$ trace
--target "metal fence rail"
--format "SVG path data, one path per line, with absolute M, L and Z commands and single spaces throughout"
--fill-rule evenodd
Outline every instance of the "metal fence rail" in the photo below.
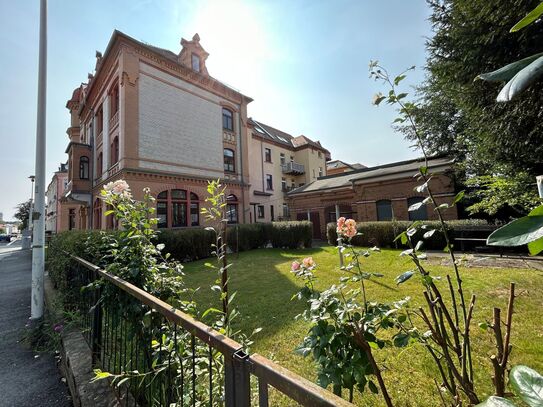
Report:
M 71 256 L 72 260 L 69 271 L 73 282 L 81 287 L 81 295 L 76 305 L 82 314 L 83 333 L 92 351 L 94 365 L 113 374 L 121 375 L 122 385 L 117 388 L 125 405 L 154 406 L 211 406 L 242 407 L 254 405 L 268 407 L 268 387 L 272 386 L 291 400 L 305 406 L 352 406 L 352 404 L 294 373 L 257 354 L 247 355 L 240 344 L 139 288 L 76 256 Z M 136 307 L 141 310 L 142 320 L 130 320 L 116 304 L 102 304 L 100 290 L 87 288 L 98 279 L 103 279 L 117 290 L 118 303 Z M 256 376 L 257 383 L 250 380 Z

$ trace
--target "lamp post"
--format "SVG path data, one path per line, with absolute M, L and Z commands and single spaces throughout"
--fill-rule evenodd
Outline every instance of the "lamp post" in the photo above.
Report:
M 44 258 L 45 228 L 45 183 L 46 129 L 46 85 L 47 63 L 47 0 L 40 0 L 40 7 L 39 59 L 38 80 L 37 120 L 36 141 L 35 176 L 35 190 L 34 209 L 31 217 L 35 220 L 33 231 L 32 262 L 31 305 L 31 321 L 38 321 L 42 319 L 44 310 Z

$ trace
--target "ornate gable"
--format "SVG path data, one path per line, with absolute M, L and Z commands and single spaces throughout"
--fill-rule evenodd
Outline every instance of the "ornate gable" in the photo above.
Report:
M 191 41 L 182 38 L 180 44 L 183 46 L 178 56 L 178 62 L 183 65 L 194 71 L 198 72 L 205 75 L 209 75 L 206 67 L 205 62 L 209 54 L 203 48 L 200 44 L 200 38 L 197 33 L 193 36 Z

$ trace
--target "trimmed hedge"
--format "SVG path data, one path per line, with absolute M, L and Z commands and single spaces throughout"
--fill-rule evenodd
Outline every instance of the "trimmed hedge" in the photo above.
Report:
M 169 253 L 176 259 L 183 262 L 196 260 L 210 257 L 213 249 L 210 245 L 215 244 L 215 234 L 211 231 L 206 230 L 203 228 L 186 228 L 188 229 L 170 230 L 160 230 L 157 239 L 157 243 L 163 243 L 165 246 L 164 252 Z
M 361 222 L 357 223 L 357 230 L 361 235 L 353 237 L 352 244 L 358 246 L 399 247 L 403 247 L 399 241 L 394 242 L 395 237 L 407 229 L 413 223 L 410 221 L 380 221 L 376 222 Z M 425 249 L 431 249 L 442 250 L 446 245 L 443 233 L 439 231 L 441 227 L 438 221 L 423 221 L 423 224 L 428 226 L 427 230 L 432 229 L 437 230 L 431 238 L 425 241 Z M 465 220 L 458 220 L 446 221 L 447 227 L 450 232 L 454 232 L 455 228 L 475 227 L 488 224 L 485 220 L 477 219 L 467 219 Z M 337 245 L 336 223 L 329 223 L 327 226 L 327 239 L 329 244 L 333 245 Z M 425 230 L 417 231 L 414 237 L 415 241 L 421 240 Z
M 296 249 L 302 247 L 308 248 L 311 247 L 312 241 L 312 223 L 308 221 L 288 221 L 286 222 L 273 222 L 271 232 L 271 243 L 274 248 L 283 248 Z

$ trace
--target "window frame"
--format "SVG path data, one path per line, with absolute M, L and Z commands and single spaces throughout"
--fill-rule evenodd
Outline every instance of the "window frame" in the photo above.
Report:
M 257 215 L 258 219 L 264 219 L 265 217 L 265 209 L 264 205 L 260 204 L 258 205 L 257 206 Z
M 273 178 L 272 174 L 266 174 L 266 190 L 271 191 L 273 191 Z
M 376 201 L 376 209 L 377 221 L 391 221 L 394 217 L 394 215 L 392 205 L 392 201 L 389 199 L 382 199 Z M 390 217 L 386 216 L 387 215 L 383 216 L 380 215 L 380 205 L 382 208 L 384 204 L 385 204 L 388 203 L 388 205 L 390 212 Z
M 195 53 L 191 53 L 191 67 L 193 71 L 201 73 L 201 59 L 199 55 Z M 195 69 L 195 61 L 197 61 L 197 66 Z
M 224 171 L 230 173 L 235 173 L 236 171 L 235 155 L 235 151 L 232 149 L 228 148 L 224 148 L 223 151 L 223 159 Z M 227 151 L 233 155 L 229 156 L 227 155 Z M 228 163 L 227 161 L 228 158 Z
M 233 194 L 229 194 L 226 198 L 226 215 L 227 223 L 230 224 L 235 224 L 239 223 L 238 198 Z M 234 216 L 230 216 L 233 212 Z
M 264 151 L 264 156 L 265 162 L 270 163 L 272 163 L 272 153 L 271 148 L 265 148 Z
M 79 179 L 82 180 L 88 180 L 89 178 L 89 168 L 90 170 L 89 160 L 88 156 L 81 156 L 79 159 Z
M 222 122 L 223 130 L 234 132 L 234 113 L 231 109 L 224 107 L 222 107 Z

